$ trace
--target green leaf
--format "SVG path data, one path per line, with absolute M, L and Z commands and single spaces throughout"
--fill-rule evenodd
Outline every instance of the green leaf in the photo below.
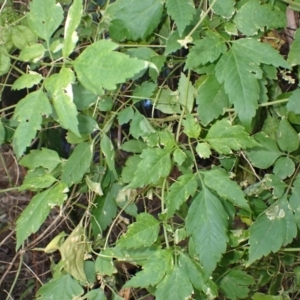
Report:
M 171 185 L 170 190 L 166 198 L 167 217 L 169 218 L 172 217 L 176 210 L 180 208 L 180 207 L 189 197 L 194 195 L 197 189 L 198 185 L 197 178 L 197 174 L 186 174 L 179 177 L 178 180 Z
M 27 190 L 36 191 L 41 189 L 50 187 L 56 180 L 51 174 L 45 173 L 41 175 L 39 173 L 37 177 L 36 174 L 36 172 L 28 172 L 23 182 L 23 183 L 19 189 L 20 191 L 23 190 Z
M 286 107 L 289 112 L 292 112 L 296 114 L 300 114 L 300 89 L 296 89 L 296 90 L 291 93 L 293 94 L 289 97 L 288 101 L 289 100 Z
M 189 299 L 193 292 L 193 288 L 189 279 L 184 269 L 180 265 L 175 265 L 171 273 L 166 276 L 157 286 L 157 288 L 155 292 L 156 300 L 176 300 Z
M 235 10 L 234 5 L 235 5 L 235 1 L 233 0 L 217 0 L 214 4 L 212 8 L 213 12 L 223 17 L 228 19 L 234 14 Z M 214 0 L 210 0 L 210 5 L 212 5 L 213 1 Z
M 295 221 L 299 229 L 300 227 L 300 205 L 299 201 L 300 197 L 300 178 L 299 174 L 294 182 L 293 181 L 292 193 L 289 200 L 289 203 L 293 211 L 294 211 Z
M 172 18 L 175 22 L 180 36 L 182 36 L 183 32 L 186 27 L 192 20 L 195 13 L 194 1 L 190 0 L 184 0 L 186 1 L 178 0 L 169 0 L 166 2 L 167 12 Z
M 262 257 L 267 255 L 271 252 L 277 252 L 281 247 L 286 245 L 291 242 L 297 236 L 297 228 L 291 208 L 285 195 L 278 200 L 261 215 L 256 220 L 250 227 L 250 237 L 249 241 L 250 245 L 249 252 L 249 259 L 246 266 L 248 266 Z
M 112 260 L 113 256 L 113 252 L 111 250 L 107 249 L 103 250 L 102 250 L 100 254 L 97 257 L 95 264 L 95 269 L 97 273 L 98 274 L 102 276 L 106 275 L 110 276 L 115 273 L 117 272 Z
M 36 62 L 40 61 L 43 57 L 46 50 L 42 44 L 32 44 L 34 45 L 27 46 L 22 49 L 19 55 L 19 59 L 26 62 L 29 61 Z
M 219 153 L 228 154 L 232 153 L 231 150 L 237 150 L 255 147 L 259 144 L 252 138 L 249 135 L 242 126 L 238 125 L 232 125 L 227 119 L 222 119 L 211 126 L 205 139 L 211 146 L 213 148 Z
M 93 151 L 93 145 L 88 142 L 84 142 L 77 145 L 69 158 L 63 167 L 61 180 L 69 186 L 81 182 L 84 175 L 90 166 L 92 161 Z
M 42 150 L 31 150 L 30 153 L 22 158 L 19 163 L 23 166 L 27 167 L 29 169 L 34 169 L 40 167 L 47 169 L 51 172 L 57 167 L 57 165 L 61 163 L 60 157 L 59 157 L 57 152 L 49 149 L 43 148 L 40 149 Z
M 85 229 L 80 222 L 60 247 L 59 250 L 60 252 L 64 270 L 74 277 L 76 279 L 84 283 L 88 283 L 87 282 L 86 274 L 84 268 L 84 257 L 87 251 L 87 238 L 85 234 Z
M 75 47 L 78 40 L 78 35 L 76 31 L 76 29 L 79 24 L 81 19 L 83 6 L 82 5 L 82 1 L 80 0 L 74 0 L 70 8 L 69 9 L 64 29 L 64 40 L 62 52 L 64 57 L 66 58 L 67 57 L 71 54 Z
M 118 45 L 108 40 L 99 40 L 85 49 L 74 62 L 74 67 L 78 77 L 78 79 L 84 87 L 94 93 L 100 95 L 104 93 L 103 89 L 113 90 L 116 88 L 116 84 L 121 83 L 128 79 L 147 67 L 147 63 L 134 58 L 130 58 L 126 55 L 119 52 L 114 51 L 118 46 Z M 128 17 L 132 18 L 131 12 Z
M 224 39 L 221 38 L 220 35 L 215 33 L 211 31 L 207 31 L 207 37 L 205 37 L 200 40 L 195 41 L 195 45 L 190 49 L 186 62 L 185 69 L 193 69 L 199 67 L 200 65 L 204 65 L 210 62 L 211 63 L 215 61 L 219 58 L 221 54 L 225 53 L 227 49 Z M 201 55 L 198 54 L 201 53 Z
M 173 261 L 172 252 L 169 250 L 157 250 L 150 256 L 148 258 L 143 266 L 143 270 L 139 272 L 126 283 L 124 287 L 145 287 L 154 286 L 160 282 L 168 271 L 173 268 Z
M 279 127 L 277 131 L 277 142 L 281 150 L 289 153 L 294 151 L 298 149 L 299 145 L 299 137 L 297 133 L 293 127 L 291 125 L 287 119 L 282 119 L 279 124 Z
M 8 53 L 5 47 L 1 45 L 0 46 L 0 76 L 4 75 L 5 74 L 9 71 L 10 67 L 10 59 L 8 55 Z
M 26 26 L 22 25 L 12 26 L 11 37 L 12 41 L 17 48 L 21 50 L 27 46 L 29 46 L 35 43 L 37 39 L 36 35 Z
M 186 228 L 189 235 L 191 236 L 196 248 L 195 250 L 199 257 L 200 261 L 204 268 L 206 274 L 211 274 L 215 268 L 218 261 L 220 261 L 222 253 L 226 252 L 226 245 L 228 240 L 227 233 L 227 227 L 228 217 L 219 199 L 205 187 L 204 187 L 202 191 L 198 194 L 190 206 L 186 220 Z
M 288 55 L 287 61 L 293 66 L 300 64 L 299 54 L 300 48 L 300 28 L 298 28 L 295 33 L 293 42 L 292 42 Z
M 236 300 L 237 299 L 243 299 L 247 297 L 249 292 L 250 291 L 248 287 L 249 285 L 253 285 L 255 282 L 253 278 L 253 277 L 242 271 L 238 270 L 231 270 L 221 279 L 220 284 L 220 288 L 221 290 L 228 299 Z
M 159 0 L 143 0 L 142 2 L 139 0 L 132 0 L 128 2 L 127 0 L 119 0 L 111 5 L 108 9 L 107 13 L 113 20 L 110 25 L 109 30 L 111 35 L 114 39 L 114 31 L 124 31 L 125 33 L 123 39 L 127 39 L 135 41 L 139 39 L 144 39 L 152 33 L 158 25 L 161 20 L 163 9 L 163 3 Z
M 37 292 L 38 300 L 46 300 L 53 299 L 53 295 L 55 295 L 55 299 L 60 300 L 73 300 L 75 296 L 76 297 L 80 297 L 84 292 L 84 291 L 80 284 L 68 274 L 67 274 L 60 277 L 53 279 L 42 286 Z
M 147 146 L 144 142 L 140 140 L 137 140 L 133 139 L 135 140 L 130 140 L 122 144 L 121 147 L 122 150 L 128 152 L 137 153 L 141 153 Z
M 159 229 L 159 222 L 151 215 L 147 213 L 141 213 L 137 215 L 136 222 L 130 225 L 129 226 L 127 232 L 123 235 L 121 237 L 117 242 L 118 247 L 125 248 L 133 248 L 133 249 L 141 247 L 151 246 L 155 242 L 158 237 Z
M 125 167 L 123 167 L 121 178 L 123 183 L 128 183 L 132 181 L 132 174 L 134 174 L 137 169 L 138 164 L 141 162 L 141 159 L 139 155 L 134 155 L 130 157 L 126 160 Z
M 170 155 L 170 150 L 157 148 L 152 149 L 150 148 L 145 148 L 140 156 L 142 160 L 141 160 L 133 177 L 130 183 L 126 188 L 131 188 L 142 187 L 149 184 L 156 184 L 160 179 L 168 176 L 171 170 L 172 165 Z
M 212 153 L 211 152 L 209 144 L 205 143 L 198 143 L 195 150 L 196 150 L 197 153 L 200 157 L 205 159 L 210 157 Z
M 197 111 L 199 115 L 201 123 L 206 126 L 213 120 L 217 118 L 224 113 L 225 108 L 229 107 L 229 100 L 226 94 L 224 89 L 224 85 L 218 82 L 215 76 L 207 76 L 203 83 L 201 85 L 198 90 L 196 101 L 197 105 Z
M 43 78 L 43 76 L 35 72 L 30 72 L 32 73 L 21 75 L 13 84 L 12 89 L 15 90 L 20 90 L 26 88 L 30 88 L 40 83 L 40 82 Z
M 287 156 L 286 157 L 282 157 L 278 159 L 275 163 L 273 171 L 275 175 L 277 175 L 281 180 L 285 179 L 293 174 L 295 170 L 295 164 L 292 159 Z
M 132 121 L 130 125 L 130 134 L 136 139 L 137 139 L 142 136 L 142 137 L 147 135 L 150 133 L 155 133 L 155 131 L 151 124 L 147 118 L 137 111 L 136 111 L 133 116 Z
M 87 300 L 107 300 L 107 299 L 102 289 L 100 288 L 96 289 L 94 289 L 87 293 L 85 296 Z
M 5 128 L 0 118 L 0 145 L 2 145 L 4 143 L 5 139 Z
M 188 114 L 184 120 L 183 119 L 182 123 L 184 127 L 183 131 L 188 137 L 193 138 L 198 138 L 200 134 L 201 130 L 201 128 L 199 124 L 191 114 Z
M 259 132 L 261 133 L 258 133 L 253 136 L 260 146 L 255 147 L 246 151 L 247 156 L 250 160 L 253 165 L 254 166 L 261 169 L 266 169 L 273 165 L 276 160 L 283 154 L 279 149 L 275 141 L 263 132 Z
M 46 219 L 50 211 L 50 206 L 57 205 L 52 202 L 63 200 L 63 202 L 66 198 L 66 194 L 63 194 L 63 192 L 67 192 L 64 185 L 58 185 L 53 187 L 35 195 L 17 220 L 16 233 L 17 240 L 16 249 L 18 249 L 25 240 L 30 234 L 35 233 Z
M 255 300 L 285 300 L 281 297 L 283 296 L 276 296 L 268 295 L 260 293 L 256 293 L 254 294 L 252 299 Z
M 286 25 L 286 18 L 285 13 L 274 5 L 270 4 L 265 4 L 261 5 L 259 0 L 251 0 L 246 2 L 238 11 L 234 19 L 235 24 L 236 24 L 238 29 L 244 34 L 250 36 L 255 35 L 259 30 L 264 31 L 265 27 L 270 29 L 275 28 L 284 28 Z
M 174 162 L 178 164 L 179 166 L 183 164 L 187 157 L 185 153 L 181 149 L 177 148 L 173 153 L 173 156 Z
M 19 124 L 14 134 L 13 139 L 13 145 L 15 153 L 19 158 L 26 149 L 27 146 L 29 146 L 32 140 L 36 136 L 36 132 L 41 128 L 42 119 L 42 115 L 46 115 L 51 114 L 52 110 L 46 94 L 42 92 L 42 88 L 29 94 L 18 103 L 15 109 L 13 119 L 18 120 Z
M 50 38 L 54 32 L 61 24 L 63 20 L 63 10 L 60 4 L 53 0 L 43 1 L 45 0 L 34 0 L 30 2 L 30 11 L 27 18 L 28 24 L 31 30 L 36 33 L 39 37 L 43 39 L 47 42 L 49 42 Z
M 228 175 L 223 169 L 217 168 L 212 169 L 203 173 L 204 177 L 204 181 L 207 186 L 208 187 L 216 192 L 221 198 L 226 199 L 235 205 L 249 212 L 251 212 L 250 208 L 247 201 L 244 196 L 244 194 L 239 185 L 234 181 L 230 180 Z
M 106 159 L 105 161 L 110 171 L 112 171 L 116 179 L 118 177 L 115 166 L 115 152 L 114 147 L 111 141 L 105 133 L 102 136 L 100 143 L 100 148 Z
M 128 107 L 124 109 L 119 112 L 118 115 L 117 120 L 118 118 L 119 125 L 123 125 L 127 123 L 132 119 L 134 115 L 134 111 L 132 107 Z
M 179 102 L 182 106 L 186 112 L 191 113 L 193 109 L 194 105 L 194 88 L 192 84 L 182 71 L 180 78 L 178 87 L 179 97 Z

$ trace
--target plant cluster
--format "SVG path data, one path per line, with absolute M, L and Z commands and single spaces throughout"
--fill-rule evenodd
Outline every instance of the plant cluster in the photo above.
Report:
M 28 170 L 19 191 L 30 190 L 34 196 L 16 221 L 16 250 L 29 251 L 26 241 L 30 235 L 37 232 L 53 209 L 58 209 L 62 217 L 68 207 L 84 209 L 70 234 L 59 233 L 44 250 L 47 254 L 58 250 L 62 259 L 52 268 L 52 279 L 37 290 L 37 299 L 142 299 L 147 295 L 158 300 L 209 299 L 248 299 L 261 300 L 298 299 L 300 280 L 298 231 L 300 227 L 300 160 L 299 143 L 300 121 L 300 90 L 298 86 L 298 66 L 300 62 L 300 29 L 296 30 L 292 42 L 280 35 L 286 24 L 286 9 L 300 11 L 300 1 L 258 0 L 160 0 L 74 1 L 31 0 L 28 8 L 17 10 L 13 3 L 5 0 L 0 8 L 0 68 L 2 95 L 9 90 L 23 96 L 9 104 L 3 95 L 0 125 L 0 144 L 10 144 L 20 165 Z

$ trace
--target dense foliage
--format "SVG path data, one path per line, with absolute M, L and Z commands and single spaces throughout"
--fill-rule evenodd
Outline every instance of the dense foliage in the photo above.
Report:
M 0 130 L 0 144 L 10 144 L 20 164 L 28 170 L 20 191 L 31 190 L 33 197 L 16 222 L 16 249 L 26 252 L 27 239 L 40 228 L 51 212 L 58 208 L 62 217 L 68 207 L 81 211 L 73 216 L 74 229 L 67 236 L 63 231 L 43 250 L 48 253 L 58 250 L 62 258 L 52 269 L 52 279 L 37 290 L 37 299 L 141 299 L 148 294 L 159 300 L 208 299 L 297 299 L 300 283 L 298 231 L 300 227 L 300 177 L 299 173 L 300 91 L 298 87 L 298 66 L 300 62 L 300 30 L 295 31 L 294 40 L 283 37 L 287 8 L 300 11 L 300 1 L 258 0 L 160 0 L 74 1 L 34 0 L 18 9 L 12 2 L 2 0 L 0 23 L 0 68 L 2 95 Z M 7 92 L 15 91 L 16 99 L 5 99 Z

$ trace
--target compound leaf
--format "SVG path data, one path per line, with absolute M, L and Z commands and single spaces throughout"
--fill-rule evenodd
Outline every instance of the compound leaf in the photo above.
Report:
M 271 252 L 277 252 L 281 247 L 286 245 L 292 241 L 297 235 L 297 228 L 292 210 L 285 196 L 284 196 L 279 199 L 262 214 L 255 221 L 250 228 L 250 237 L 249 241 L 250 245 L 249 252 L 249 259 L 246 266 L 248 266 L 262 257 L 267 255 Z
M 168 176 L 171 170 L 171 165 L 170 150 L 166 149 L 156 148 L 152 149 L 148 148 L 144 149 L 140 156 L 141 160 L 138 166 L 133 178 L 131 182 L 126 188 L 131 188 L 142 187 L 148 184 L 156 184 L 160 179 Z
M 176 23 L 179 34 L 181 36 L 183 32 L 186 27 L 192 20 L 195 13 L 194 1 L 190 0 L 168 0 L 166 3 L 167 11 L 168 13 Z
M 172 269 L 173 265 L 173 259 L 172 252 L 168 250 L 159 250 L 154 252 L 151 256 L 149 256 L 144 265 L 142 271 L 139 272 L 126 283 L 124 287 L 145 287 L 154 286 L 160 282 L 163 278 L 168 270 Z
M 63 19 L 63 10 L 60 4 L 53 0 L 43 1 L 45 0 L 34 0 L 30 2 L 30 11 L 28 15 L 28 24 L 32 31 L 36 33 L 36 34 L 47 42 L 49 42 L 50 38 L 56 29 L 60 26 Z
M 159 222 L 151 215 L 147 213 L 141 213 L 137 215 L 136 222 L 130 225 L 127 232 L 118 240 L 117 245 L 123 248 L 136 248 L 150 246 L 155 242 L 158 236 L 159 230 Z
M 227 233 L 227 222 L 228 217 L 220 201 L 208 188 L 204 187 L 202 191 L 198 194 L 190 206 L 186 220 L 186 228 L 194 243 L 196 248 L 195 250 L 198 255 L 206 273 L 209 274 L 215 269 L 217 263 L 221 258 L 222 253 L 226 252 L 226 245 L 228 240 Z
M 108 40 L 99 40 L 85 49 L 74 62 L 74 67 L 78 77 L 78 79 L 84 87 L 94 93 L 99 95 L 103 94 L 103 89 L 113 90 L 116 88 L 116 84 L 124 82 L 126 79 L 130 78 L 148 66 L 146 62 L 132 58 L 125 54 L 114 51 L 119 45 Z M 128 17 L 133 18 L 130 13 Z
M 90 166 L 92 161 L 93 149 L 93 145 L 88 142 L 84 142 L 77 145 L 69 158 L 63 167 L 61 180 L 69 186 L 75 183 L 79 183 Z
M 225 119 L 218 121 L 213 125 L 212 125 L 205 139 L 217 152 L 225 154 L 230 154 L 232 150 L 237 150 L 254 147 L 259 144 L 252 138 L 249 135 L 242 126 L 238 125 L 232 125 L 228 120 Z
M 247 211 L 251 211 L 247 201 L 244 196 L 244 194 L 239 185 L 234 181 L 230 180 L 228 174 L 223 170 L 218 168 L 214 168 L 204 173 L 204 181 L 207 186 L 208 187 L 216 192 L 220 197 L 228 200 L 238 207 L 242 208 Z
M 178 180 L 171 185 L 170 190 L 166 198 L 167 216 L 167 217 L 171 217 L 180 206 L 191 196 L 193 196 L 197 189 L 198 185 L 197 178 L 197 174 L 184 174 L 178 178 Z
M 45 93 L 40 89 L 29 94 L 18 103 L 15 109 L 13 118 L 19 122 L 19 124 L 14 134 L 13 139 L 13 145 L 15 154 L 20 157 L 26 149 L 26 147 L 30 145 L 32 139 L 36 136 L 36 132 L 41 128 L 42 119 L 42 115 L 49 115 L 52 111 L 50 104 L 47 97 Z

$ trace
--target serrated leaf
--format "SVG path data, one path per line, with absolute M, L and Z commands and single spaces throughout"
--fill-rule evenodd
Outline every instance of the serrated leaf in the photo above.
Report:
M 157 288 L 155 292 L 156 300 L 176 300 L 189 299 L 193 292 L 193 288 L 188 276 L 183 268 L 176 264 L 171 273 L 166 276 L 157 286 Z
M 271 4 L 263 4 L 262 6 L 259 0 L 251 0 L 246 2 L 238 11 L 234 19 L 234 21 L 240 31 L 244 34 L 250 36 L 255 35 L 259 30 L 263 31 L 265 27 L 270 28 L 284 28 L 286 25 L 286 17 L 284 12 L 275 6 Z
M 132 119 L 134 115 L 134 111 L 132 107 L 128 107 L 124 109 L 119 112 L 118 115 L 117 120 L 118 118 L 119 125 L 123 125 L 127 123 Z
M 62 200 L 63 202 L 66 198 L 66 195 L 62 192 L 65 191 L 65 186 L 59 185 L 53 187 L 35 195 L 17 220 L 16 233 L 17 240 L 16 249 L 18 249 L 25 240 L 30 234 L 35 233 L 46 219 L 50 211 L 51 206 L 53 206 L 53 202 Z
M 213 148 L 219 153 L 228 154 L 232 153 L 231 149 L 232 150 L 237 150 L 255 147 L 259 144 L 252 138 L 249 135 L 242 126 L 238 125 L 232 125 L 228 120 L 224 119 L 219 121 L 218 121 L 213 125 L 211 126 L 205 139 L 211 146 Z
M 139 155 L 134 155 L 130 157 L 129 157 L 126 162 L 124 167 L 123 168 L 121 177 L 123 183 L 128 183 L 132 181 L 132 174 L 134 174 L 137 169 L 138 164 L 141 162 L 141 159 Z
M 186 154 L 180 149 L 178 148 L 173 152 L 173 156 L 174 162 L 176 162 L 179 166 L 183 164 L 183 163 L 186 159 L 187 158 Z
M 217 263 L 221 258 L 222 254 L 226 251 L 226 245 L 228 240 L 227 233 L 227 227 L 228 217 L 219 199 L 205 187 L 204 187 L 202 191 L 196 196 L 189 209 L 186 221 L 186 228 L 193 241 L 196 246 L 195 250 L 206 273 L 210 275 L 215 268 Z
M 44 174 L 37 177 L 33 176 L 27 176 L 31 173 L 27 173 L 27 174 L 23 182 L 23 183 L 19 189 L 21 192 L 21 190 L 25 190 L 27 189 L 33 191 L 39 190 L 41 189 L 50 187 L 56 180 L 51 174 L 45 173 Z
M 265 177 L 263 182 L 261 183 L 264 185 L 264 189 L 267 187 L 273 189 L 272 193 L 274 199 L 279 198 L 283 195 L 287 186 L 278 176 L 271 174 L 267 174 Z
M 73 184 L 79 183 L 90 166 L 92 161 L 93 149 L 93 145 L 88 142 L 84 142 L 77 145 L 69 158 L 63 167 L 61 179 L 69 186 Z
M 233 0 L 217 0 L 212 7 L 212 11 L 217 14 L 223 17 L 228 19 L 232 16 L 235 11 L 234 4 L 235 6 L 235 1 Z M 210 5 L 212 5 L 213 1 L 214 0 L 210 0 Z
M 199 124 L 191 114 L 188 114 L 184 120 L 183 119 L 182 123 L 184 127 L 183 131 L 188 137 L 193 138 L 198 138 L 200 134 L 201 130 L 201 128 Z
M 215 61 L 219 58 L 221 54 L 225 53 L 227 49 L 225 42 L 219 35 L 211 31 L 207 31 L 207 36 L 200 40 L 195 41 L 195 45 L 190 49 L 186 62 L 185 69 L 193 69 L 199 67 L 200 65 L 204 65 L 210 62 L 211 63 Z M 201 53 L 201 55 L 198 54 Z
M 11 30 L 11 37 L 12 41 L 17 48 L 21 50 L 27 46 L 29 46 L 35 43 L 37 39 L 37 37 L 27 26 L 21 25 L 16 25 L 18 26 L 13 26 Z
M 121 148 L 123 151 L 135 153 L 140 153 L 148 146 L 141 140 L 137 140 L 133 139 L 126 142 L 121 145 Z
M 31 150 L 30 153 L 25 156 L 21 159 L 19 163 L 23 166 L 27 167 L 29 169 L 34 169 L 40 167 L 42 167 L 49 170 L 49 172 L 52 172 L 61 161 L 59 156 L 57 152 L 49 149 L 43 148 L 40 149 L 42 150 Z
M 168 176 L 171 170 L 172 165 L 170 155 L 170 150 L 157 148 L 152 149 L 150 148 L 145 148 L 140 156 L 141 160 L 133 177 L 130 183 L 126 188 L 131 188 L 142 187 L 149 184 L 156 184 L 160 179 Z
M 100 148 L 106 159 L 105 161 L 110 171 L 112 171 L 116 179 L 118 177 L 115 166 L 115 152 L 114 147 L 111 141 L 105 133 L 102 136 L 100 143 Z
M 169 0 L 166 2 L 167 12 L 172 18 L 175 22 L 180 36 L 182 36 L 182 34 L 187 25 L 191 22 L 195 13 L 194 1 L 190 0 Z
M 172 217 L 176 210 L 180 208 L 180 207 L 189 197 L 194 195 L 197 189 L 198 185 L 197 178 L 197 174 L 186 174 L 179 177 L 178 180 L 171 185 L 170 190 L 166 198 L 167 217 L 169 218 Z
M 53 279 L 50 281 L 44 284 L 37 292 L 38 300 L 48 300 L 53 298 L 53 295 L 55 295 L 55 299 L 60 300 L 71 300 L 75 298 L 73 297 L 80 297 L 84 292 L 84 291 L 80 284 L 68 274 L 67 274 L 60 277 Z
M 108 40 L 99 40 L 85 49 L 74 62 L 74 66 L 78 79 L 84 87 L 94 93 L 99 95 L 103 94 L 103 89 L 113 90 L 116 88 L 116 84 L 121 83 L 128 79 L 147 67 L 147 63 L 143 61 L 134 58 L 130 58 L 126 55 L 122 53 L 114 51 L 118 46 L 118 45 Z M 130 18 L 132 17 L 130 13 Z
M 34 45 L 27 46 L 22 49 L 19 55 L 19 59 L 26 62 L 28 61 L 37 62 L 42 59 L 46 50 L 42 44 L 32 44 Z
M 97 257 L 95 264 L 95 269 L 96 273 L 102 276 L 106 275 L 110 276 L 115 273 L 117 272 L 112 260 L 113 256 L 113 252 L 111 250 L 107 249 L 103 250 L 102 250 L 100 254 Z
M 135 41 L 139 39 L 144 39 L 151 34 L 158 25 L 161 20 L 163 10 L 163 6 L 161 1 L 157 0 L 145 0 L 141 2 L 140 0 L 120 0 L 110 6 L 108 10 L 108 14 L 113 20 L 110 25 L 109 29 L 111 37 L 115 36 L 113 34 L 117 31 L 124 31 L 124 36 L 120 39 L 127 39 Z
M 295 221 L 297 224 L 298 228 L 300 228 L 300 205 L 299 201 L 300 197 L 300 178 L 299 174 L 294 182 L 293 181 L 292 193 L 289 200 L 289 203 L 294 212 L 295 220 Z
M 235 205 L 249 212 L 252 212 L 247 201 L 244 196 L 244 194 L 239 185 L 234 181 L 230 180 L 228 174 L 223 170 L 219 168 L 215 168 L 203 173 L 204 177 L 204 181 L 207 186 L 208 187 L 213 190 L 222 198 L 226 199 Z
M 40 82 L 43 78 L 43 76 L 35 72 L 31 72 L 30 74 L 24 74 L 17 79 L 13 84 L 12 89 L 15 90 L 20 90 L 26 88 L 30 88 L 40 83 Z
M 281 180 L 285 179 L 293 174 L 295 170 L 295 164 L 292 159 L 287 156 L 286 157 L 282 157 L 278 159 L 275 163 L 273 171 L 275 175 L 277 175 Z
M 87 300 L 107 300 L 107 299 L 102 289 L 100 288 L 96 289 L 94 289 L 88 292 L 85 296 Z
M 277 252 L 281 247 L 286 245 L 291 242 L 297 236 L 297 228 L 291 208 L 285 196 L 284 196 L 278 200 L 261 215 L 256 220 L 250 227 L 250 237 L 249 241 L 250 245 L 249 252 L 249 259 L 246 266 L 248 266 L 262 257 L 267 255 L 271 252 Z
M 247 297 L 250 290 L 249 290 L 248 286 L 254 284 L 255 282 L 252 276 L 251 276 L 244 272 L 240 270 L 231 270 L 221 279 L 220 284 L 220 288 L 221 290 L 228 299 L 236 300 L 237 299 L 243 299 Z
M 195 150 L 196 150 L 197 153 L 200 157 L 206 159 L 204 158 L 209 158 L 211 155 L 212 154 L 210 148 L 209 144 L 205 143 L 198 143 Z
M 265 169 L 273 165 L 276 160 L 283 154 L 279 149 L 275 141 L 263 132 L 259 132 L 261 133 L 258 133 L 253 136 L 260 146 L 255 147 L 246 151 L 247 156 L 250 160 L 253 165 L 254 166 L 261 169 Z
M 137 215 L 136 222 L 130 225 L 129 226 L 127 232 L 123 235 L 121 237 L 117 242 L 118 247 L 125 248 L 136 248 L 150 246 L 155 242 L 158 237 L 159 229 L 159 222 L 151 215 L 147 213 L 141 213 Z
M 229 100 L 227 94 L 225 93 L 224 86 L 218 82 L 215 76 L 208 76 L 205 80 L 201 85 L 198 90 L 196 101 L 197 105 L 197 111 L 199 115 L 201 123 L 205 126 L 209 124 L 213 120 L 217 118 L 225 112 L 225 108 L 229 107 Z
M 143 270 L 139 272 L 126 283 L 124 287 L 145 287 L 154 286 L 160 282 L 168 271 L 173 268 L 173 258 L 171 250 L 157 250 L 150 256 L 148 258 L 143 266 Z
M 164 54 L 164 55 L 168 56 L 167 55 L 176 51 L 180 49 L 181 47 L 180 43 L 178 41 L 180 37 L 178 31 L 173 31 L 168 38 Z
M 19 124 L 14 134 L 13 139 L 13 145 L 15 153 L 19 158 L 26 149 L 26 147 L 30 145 L 32 139 L 36 136 L 36 132 L 41 128 L 42 119 L 42 115 L 49 115 L 52 111 L 51 107 L 45 92 L 44 94 L 40 88 L 40 90 L 33 92 L 29 94 L 18 103 L 15 109 L 13 118 L 19 122 Z
M 297 133 L 293 127 L 291 125 L 287 119 L 282 119 L 279 124 L 279 126 L 277 132 L 277 142 L 281 150 L 289 153 L 294 151 L 298 149 L 299 145 L 299 137 Z
M 188 78 L 186 77 L 184 73 L 181 73 L 179 82 L 178 86 L 179 98 L 179 102 L 182 106 L 184 108 L 185 112 L 191 113 L 193 109 L 194 105 L 194 88 L 192 84 Z
M 287 61 L 293 66 L 300 64 L 299 54 L 300 48 L 300 29 L 298 28 L 295 33 L 293 42 L 292 42 L 288 55 Z
M 71 54 L 75 47 L 78 40 L 78 35 L 76 31 L 76 29 L 79 24 L 81 19 L 83 6 L 82 5 L 82 1 L 80 0 L 74 0 L 70 8 L 69 9 L 67 17 L 64 28 L 64 42 L 62 51 L 63 55 L 65 58 L 69 56 Z
M 30 11 L 27 18 L 28 24 L 32 31 L 36 33 L 36 34 L 47 42 L 49 42 L 50 38 L 54 32 L 61 24 L 63 20 L 63 10 L 60 4 L 53 0 L 43 1 L 45 0 L 34 0 L 30 2 Z
M 0 76 L 1 76 L 5 74 L 9 71 L 10 67 L 10 59 L 8 55 L 8 53 L 5 47 L 5 46 L 0 45 Z

